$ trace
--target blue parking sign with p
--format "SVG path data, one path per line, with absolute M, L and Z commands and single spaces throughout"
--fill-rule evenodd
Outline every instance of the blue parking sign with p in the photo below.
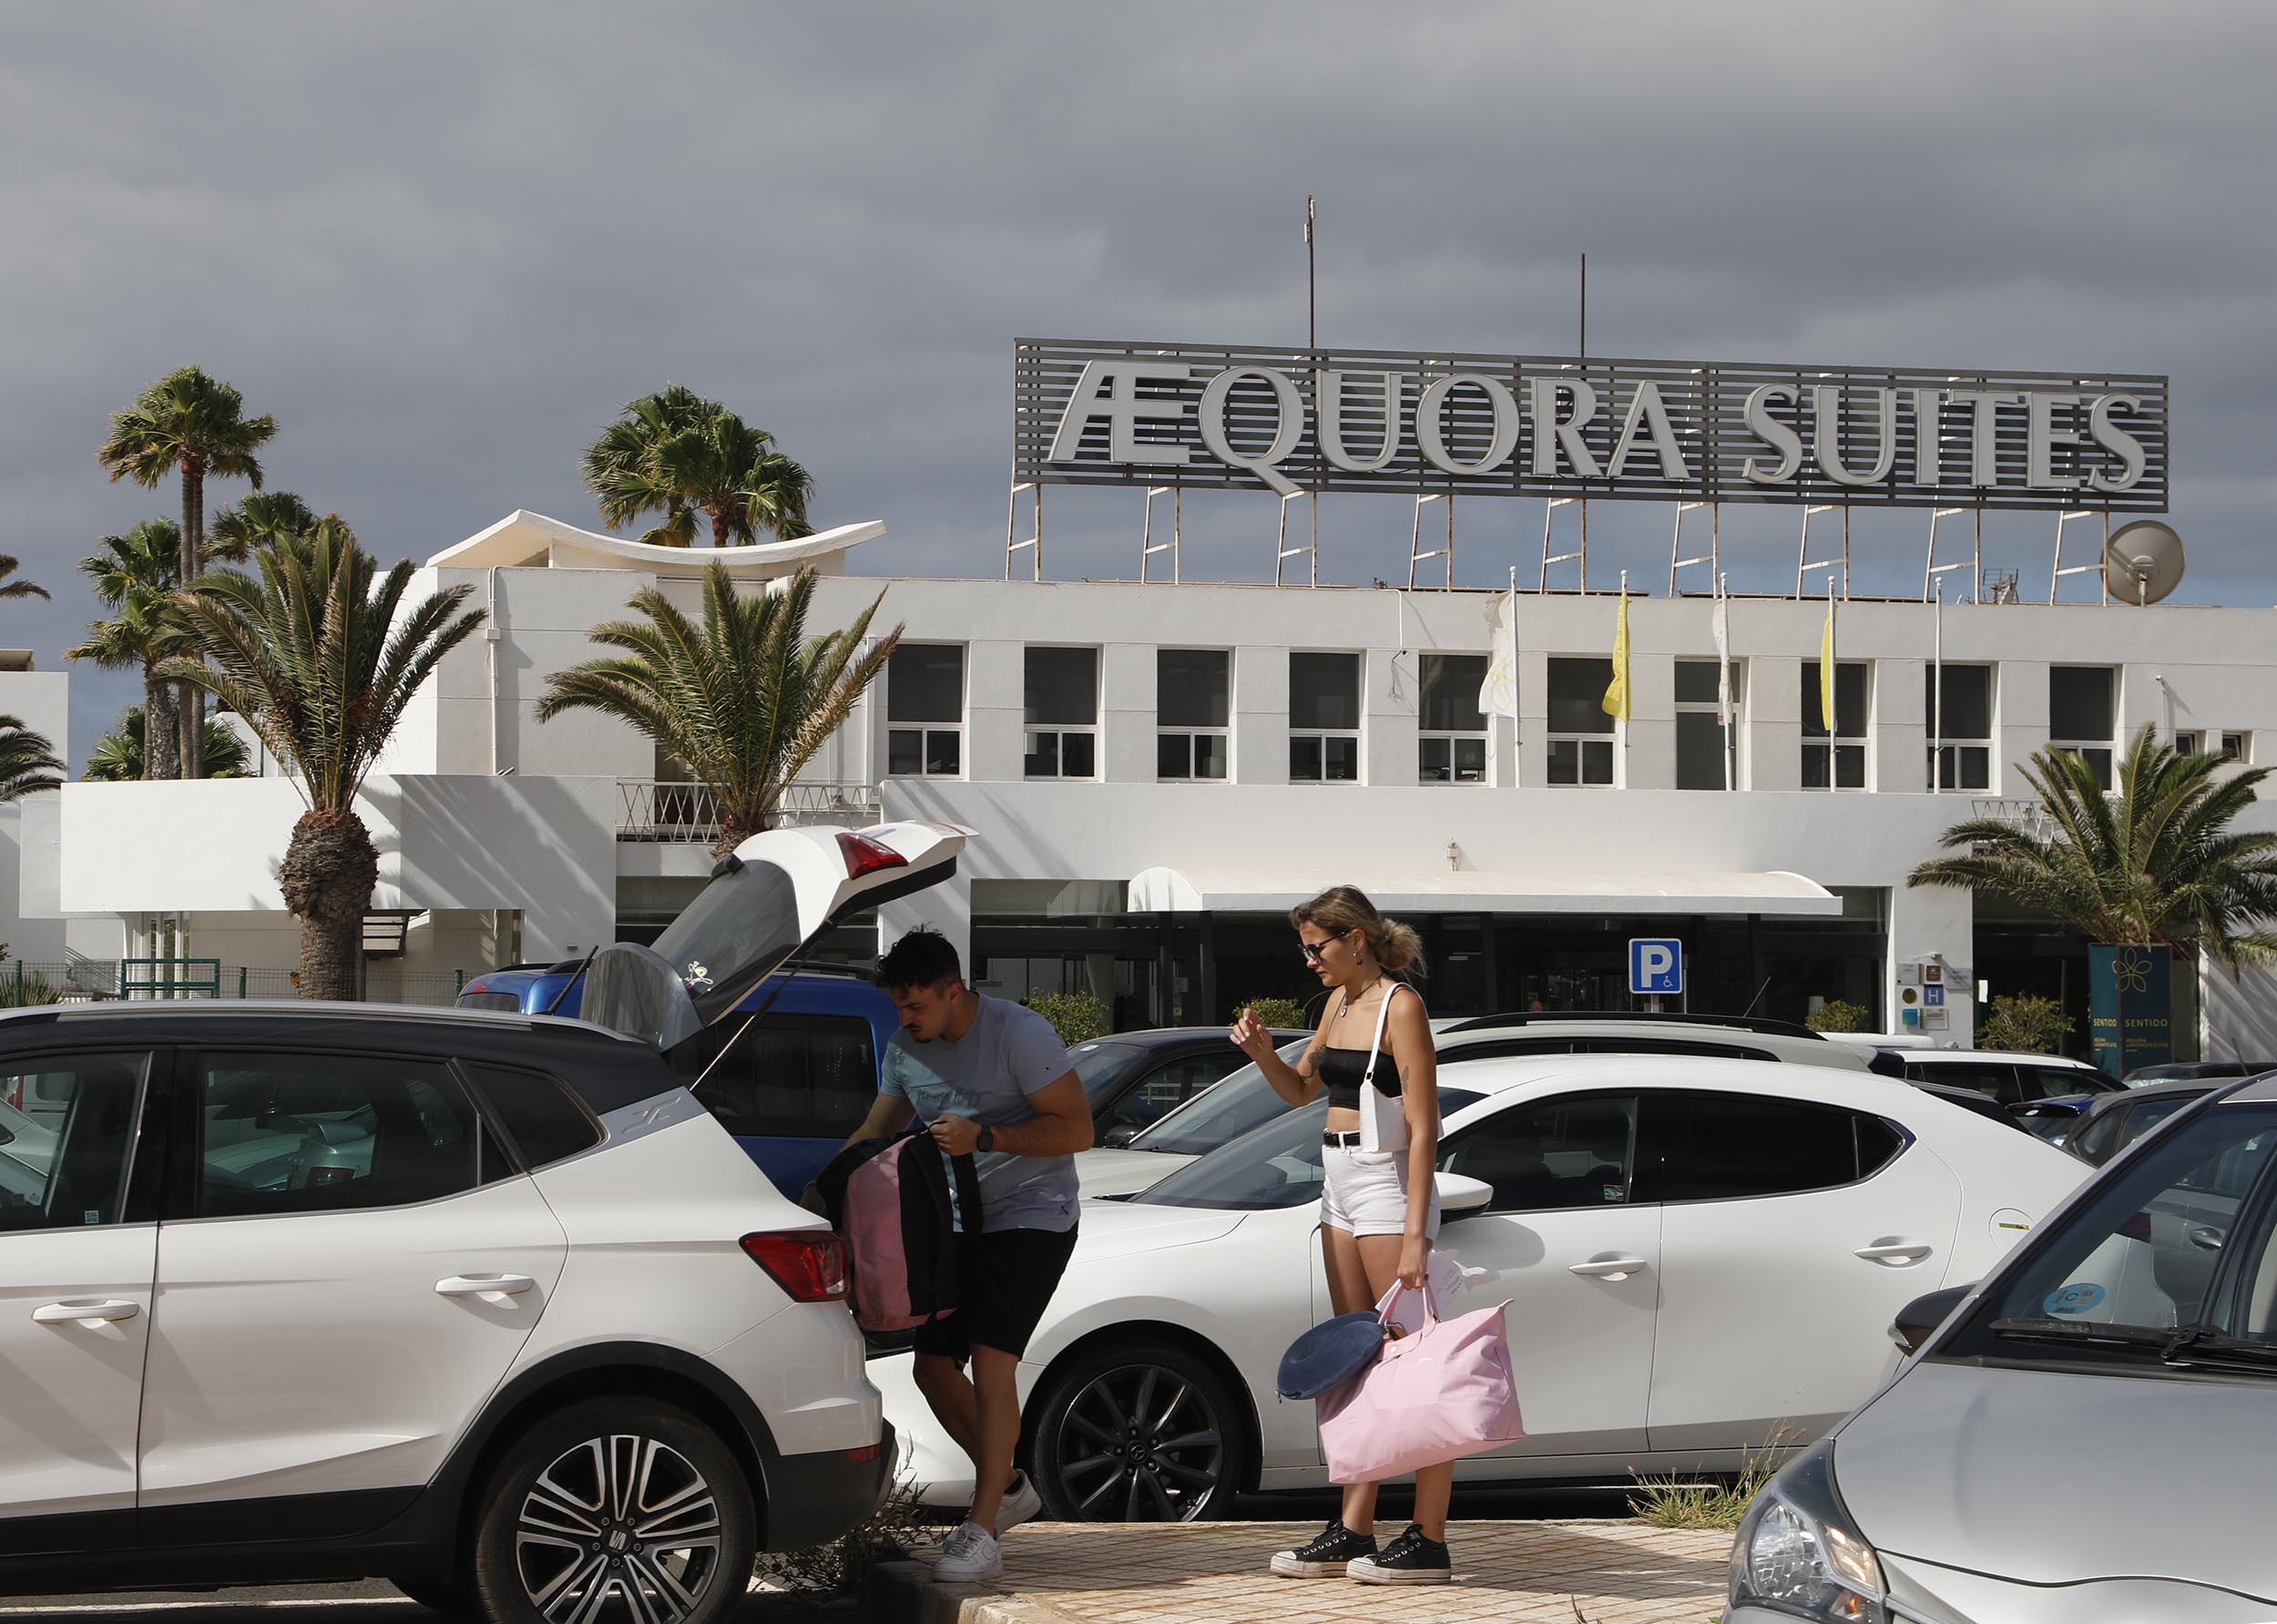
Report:
M 1680 940 L 1674 938 L 1631 938 L 1629 945 L 1629 992 L 1634 996 L 1682 994 L 1682 952 Z

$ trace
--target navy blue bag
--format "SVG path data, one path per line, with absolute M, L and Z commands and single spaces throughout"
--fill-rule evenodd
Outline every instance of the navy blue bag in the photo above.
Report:
M 1281 1360 L 1276 1384 L 1280 1397 L 1294 1400 L 1315 1398 L 1353 1378 L 1375 1359 L 1384 1341 L 1384 1327 L 1377 1310 L 1371 1308 L 1339 1315 L 1308 1329 L 1294 1340 Z

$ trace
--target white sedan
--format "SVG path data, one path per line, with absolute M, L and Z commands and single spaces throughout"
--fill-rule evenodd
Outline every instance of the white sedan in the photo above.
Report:
M 1612 1055 L 1480 1061 L 1443 1080 L 1444 1246 L 1476 1272 L 1463 1305 L 1506 1299 L 1526 1438 L 1456 1466 L 1461 1480 L 1628 1479 L 1632 1472 L 1731 1471 L 1772 1441 L 1809 1442 L 1874 1392 L 1896 1364 L 1886 1330 L 1897 1310 L 1924 1292 L 1975 1280 L 2091 1171 L 2048 1145 L 1897 1081 L 1829 1068 L 1728 1059 Z M 1109 1520 L 1217 1518 L 1238 1490 L 1312 1488 L 1326 1484 L 1311 1403 L 1279 1400 L 1273 1381 L 1281 1352 L 1300 1332 L 1331 1313 L 1316 1236 L 1323 1105 L 1317 1100 L 1191 1162 L 1131 1200 L 1086 1200 L 1075 1255 L 1021 1366 L 1025 1454 L 1051 1517 Z M 903 1444 L 902 1473 L 930 1504 L 965 1504 L 971 1467 L 934 1421 L 901 1354 L 870 1363 Z

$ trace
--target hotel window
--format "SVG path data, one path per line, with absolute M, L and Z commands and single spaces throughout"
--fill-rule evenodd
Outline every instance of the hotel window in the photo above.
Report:
M 1834 676 L 1835 726 L 1830 730 L 1823 715 L 1821 662 L 1808 659 L 1802 664 L 1802 745 L 1801 779 L 1803 789 L 1862 790 L 1867 787 L 1867 736 L 1870 710 L 1871 663 L 1837 661 Z
M 1230 655 L 1225 650 L 1159 649 L 1158 653 L 1158 779 L 1169 781 L 1222 780 L 1228 777 Z
M 1487 721 L 1477 703 L 1489 662 L 1485 655 L 1425 653 L 1420 657 L 1419 781 L 1424 783 L 1484 783 L 1486 778 Z
M 2176 730 L 2173 736 L 2173 748 L 2179 753 L 2187 755 L 2201 753 L 2204 747 L 2203 735 L 2200 730 Z
M 1292 781 L 1358 781 L 1361 657 L 1355 653 L 1292 652 L 1290 656 L 1290 777 Z
M 1612 661 L 1606 658 L 1553 658 L 1548 660 L 1547 696 L 1547 781 L 1553 785 L 1610 786 L 1614 781 L 1614 719 L 1604 711 L 1601 701 L 1612 679 Z
M 1930 719 L 1935 741 L 1930 754 L 1931 785 L 1937 790 L 1988 791 L 1991 786 L 1993 668 L 1980 664 L 1934 663 L 1925 668 L 1925 716 Z
M 1098 650 L 1088 648 L 1027 647 L 1025 651 L 1026 778 L 1034 779 L 1091 779 L 1097 776 L 1097 737 L 1098 709 Z
M 2232 732 L 2220 733 L 2220 753 L 2226 758 L 2241 765 L 2251 763 L 2251 736 L 2250 732 Z
M 2111 667 L 2053 666 L 2049 672 L 2049 748 L 2078 755 L 2089 765 L 2102 789 L 2111 788 L 2116 717 L 2117 670 Z
M 1727 733 L 1718 716 L 1719 662 L 1711 659 L 1679 659 L 1675 669 L 1678 789 L 1719 791 L 1738 786 L 1734 761 L 1727 782 Z M 1733 661 L 1731 668 L 1735 727 L 1743 682 L 1744 662 Z
M 887 678 L 888 774 L 956 776 L 963 771 L 964 649 L 960 646 L 903 643 L 890 655 Z

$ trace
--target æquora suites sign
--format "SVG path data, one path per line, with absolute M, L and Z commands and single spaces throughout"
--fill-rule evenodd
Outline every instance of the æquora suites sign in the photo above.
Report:
M 2168 507 L 2169 379 L 2154 375 L 1751 366 L 1606 359 L 1366 351 L 1314 351 L 1019 339 L 1015 345 L 1015 477 L 1056 484 L 1267 489 L 1285 496 L 1311 489 L 1512 495 L 2162 512 Z

